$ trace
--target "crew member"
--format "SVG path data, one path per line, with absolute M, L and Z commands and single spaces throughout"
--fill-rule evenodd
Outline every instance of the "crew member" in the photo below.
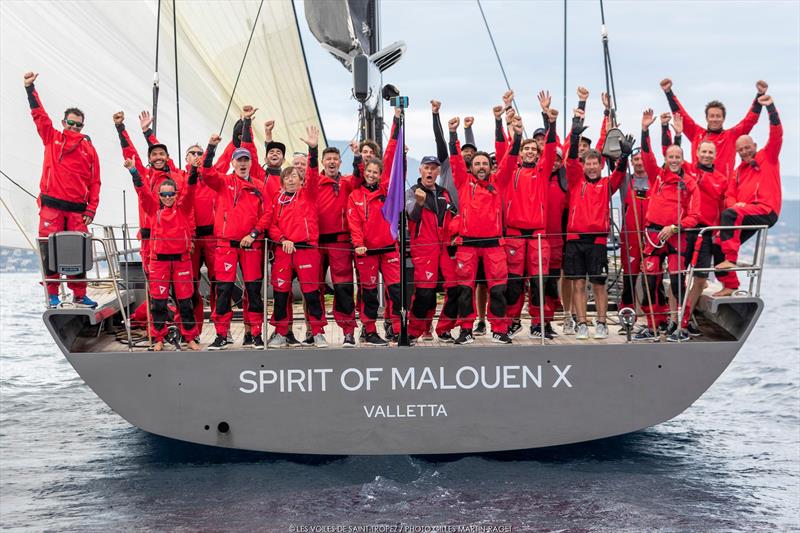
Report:
M 141 208 L 150 216 L 151 222 L 150 296 L 152 304 L 152 318 L 151 333 L 154 340 L 153 351 L 162 351 L 167 331 L 168 299 L 171 286 L 174 290 L 175 297 L 180 316 L 179 328 L 190 349 L 199 351 L 200 347 L 195 339 L 198 335 L 192 303 L 193 281 L 190 253 L 192 239 L 194 190 L 197 182 L 197 167 L 200 162 L 200 156 L 190 156 L 191 169 L 186 190 L 179 196 L 176 182 L 170 179 L 163 180 L 159 186 L 157 195 L 145 184 L 133 158 L 126 159 L 124 165 L 131 173 Z
M 584 130 L 583 122 L 584 112 L 579 107 L 573 119 L 569 152 L 566 167 L 569 195 L 569 208 L 567 228 L 567 241 L 564 253 L 564 272 L 566 277 L 573 280 L 575 292 L 573 302 L 577 310 L 578 324 L 576 339 L 584 340 L 589 338 L 587 318 L 586 283 L 587 275 L 592 286 L 597 308 L 597 318 L 594 335 L 595 340 L 607 338 L 608 334 L 606 319 L 608 300 L 606 285 L 608 260 L 606 246 L 610 223 L 609 210 L 609 199 L 622 183 L 627 171 L 627 158 L 632 153 L 633 140 L 630 136 L 621 141 L 622 154 L 611 177 L 602 177 L 602 155 L 596 149 L 585 152 L 582 166 L 578 161 L 580 135 Z
M 721 214 L 721 226 L 758 225 L 765 225 L 772 227 L 778 220 L 782 203 L 779 154 L 782 146 L 783 131 L 780 119 L 771 96 L 763 95 L 758 100 L 759 104 L 768 108 L 770 126 L 768 142 L 762 150 L 757 150 L 757 145 L 749 135 L 740 136 L 736 142 L 736 150 L 742 161 L 729 183 L 726 199 L 727 208 Z M 715 267 L 719 269 L 732 268 L 736 265 L 740 245 L 755 234 L 755 230 L 720 230 L 719 241 L 725 260 Z M 724 289 L 715 296 L 727 296 L 734 291 Z
M 88 232 L 88 225 L 94 219 L 99 202 L 100 182 L 99 158 L 88 135 L 81 133 L 85 119 L 82 110 L 73 107 L 66 109 L 61 123 L 63 130 L 59 131 L 54 128 L 51 120 L 43 108 L 34 84 L 39 74 L 27 71 L 24 75 L 24 83 L 34 123 L 45 148 L 39 195 L 37 201 L 39 208 L 39 238 L 61 231 L 75 231 Z M 73 291 L 73 303 L 78 306 L 94 308 L 98 305 L 86 295 L 86 284 L 72 281 L 66 285 Z M 56 307 L 60 304 L 58 283 L 46 283 L 50 307 Z M 59 279 L 59 274 L 48 269 L 47 260 L 43 260 L 47 279 Z M 40 243 L 42 258 L 46 257 L 47 243 Z M 72 279 L 84 279 L 86 276 L 67 276 Z
M 270 239 L 277 243 L 272 271 L 272 283 L 275 302 L 271 322 L 276 328 L 275 334 L 268 343 L 269 348 L 278 348 L 286 346 L 292 318 L 291 288 L 293 276 L 297 276 L 305 302 L 304 311 L 315 347 L 324 347 L 328 345 L 324 335 L 325 318 L 320 287 L 320 263 L 318 245 L 319 236 L 316 198 L 318 190 L 318 128 L 309 125 L 305 141 L 309 147 L 308 173 L 304 178 L 294 166 L 285 168 L 281 174 L 282 190 L 272 203 L 272 222 L 269 228 Z
M 217 192 L 215 227 L 214 233 L 217 238 L 215 273 L 217 277 L 216 328 L 217 335 L 209 350 L 221 350 L 226 348 L 232 315 L 231 300 L 238 264 L 241 268 L 247 299 L 246 308 L 254 348 L 264 348 L 264 343 L 261 335 L 263 316 L 263 299 L 261 294 L 263 250 L 263 236 L 271 218 L 271 204 L 265 205 L 259 182 L 250 176 L 252 162 L 250 151 L 242 147 L 235 149 L 232 155 L 234 171 L 227 175 L 220 173 L 212 167 L 214 152 L 221 139 L 218 135 L 212 135 L 205 153 L 201 175 L 206 184 Z
M 522 136 L 522 120 L 517 116 L 513 121 L 514 141 L 510 151 L 502 161 L 496 174 L 490 173 L 491 164 L 489 155 L 484 152 L 476 152 L 468 173 L 461 154 L 456 132 L 460 119 L 454 118 L 449 121 L 451 165 L 455 182 L 459 190 L 460 208 L 456 258 L 456 274 L 461 290 L 459 301 L 459 317 L 461 329 L 457 344 L 473 343 L 472 330 L 475 314 L 473 295 L 478 260 L 483 258 L 490 300 L 488 314 L 492 329 L 494 342 L 508 344 L 513 341 L 508 335 L 509 320 L 506 315 L 505 292 L 508 272 L 503 244 L 502 203 L 499 189 L 505 186 L 517 164 Z
M 634 336 L 634 340 L 650 340 L 656 337 L 658 329 L 666 329 L 669 335 L 675 332 L 670 330 L 678 325 L 667 326 L 667 306 L 658 301 L 657 295 L 663 263 L 666 259 L 670 280 L 670 288 L 676 302 L 680 302 L 680 293 L 683 289 L 683 255 L 687 249 L 686 231 L 696 226 L 699 217 L 700 203 L 700 194 L 691 166 L 684 163 L 683 152 L 679 146 L 673 145 L 666 149 L 665 163 L 663 167 L 658 166 L 650 144 L 649 127 L 656 119 L 651 108 L 644 112 L 642 120 L 642 154 L 644 166 L 650 180 L 649 202 L 645 219 L 644 268 L 650 293 L 647 305 L 641 306 L 650 326 Z
M 673 113 L 680 113 L 684 120 L 684 131 L 692 143 L 692 153 L 697 154 L 699 143 L 705 140 L 710 140 L 716 145 L 717 153 L 715 168 L 726 175 L 731 175 L 734 169 L 735 161 L 735 143 L 739 137 L 749 133 L 758 121 L 762 107 L 759 97 L 765 94 L 768 88 L 767 82 L 760 80 L 756 83 L 757 93 L 747 114 L 738 124 L 728 129 L 723 128 L 726 117 L 726 108 L 720 101 L 714 100 L 708 103 L 705 108 L 705 112 L 707 124 L 705 128 L 698 125 L 691 117 L 672 91 L 672 81 L 667 78 L 660 82 L 661 88 L 665 92 L 669 106 Z

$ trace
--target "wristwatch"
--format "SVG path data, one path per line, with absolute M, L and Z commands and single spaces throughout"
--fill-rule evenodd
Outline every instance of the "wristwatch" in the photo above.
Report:
M 672 226 L 671 224 L 671 229 L 672 233 L 678 233 L 678 226 L 674 224 Z
M 252 230 L 249 235 L 254 239 L 257 239 L 259 232 L 255 230 Z

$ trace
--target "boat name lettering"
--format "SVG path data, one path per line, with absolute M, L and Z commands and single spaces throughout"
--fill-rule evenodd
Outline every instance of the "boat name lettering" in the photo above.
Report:
M 349 368 L 339 371 L 329 368 L 307 368 L 244 370 L 239 375 L 240 391 L 246 394 L 272 392 L 290 393 L 295 392 L 326 392 L 337 385 L 346 392 L 369 391 L 387 388 L 392 391 L 401 390 L 468 390 L 477 388 L 488 389 L 573 388 L 567 375 L 573 365 L 566 365 L 562 368 L 558 365 L 496 365 L 492 366 L 463 366 L 455 369 L 444 367 L 366 368 Z

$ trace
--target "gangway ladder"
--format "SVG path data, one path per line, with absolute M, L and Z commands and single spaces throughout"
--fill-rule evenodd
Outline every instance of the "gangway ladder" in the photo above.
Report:
M 723 270 L 727 272 L 746 271 L 749 279 L 749 296 L 760 297 L 760 291 L 767 236 L 769 225 L 740 225 L 738 226 L 708 226 L 701 229 L 698 233 L 695 243 L 693 254 L 686 271 L 687 278 L 687 287 L 678 311 L 678 326 L 682 323 L 684 312 L 693 283 L 695 272 L 713 272 L 717 270 L 714 266 L 705 268 L 695 268 L 704 234 L 708 231 L 731 230 L 749 230 L 757 233 L 753 254 L 752 263 L 737 262 L 737 267 Z M 677 340 L 680 342 L 680 335 Z
M 125 328 L 128 342 L 128 351 L 132 351 L 132 341 L 130 323 L 119 288 L 123 280 L 119 277 L 116 246 L 114 242 L 113 229 L 104 226 L 104 238 L 98 238 L 88 233 L 76 231 L 64 231 L 54 233 L 47 237 L 39 237 L 39 244 L 42 251 L 40 265 L 45 304 L 49 308 L 48 282 L 62 284 L 77 281 L 69 278 L 47 278 L 48 271 L 67 276 L 86 276 L 85 283 L 112 283 Z M 108 266 L 109 277 L 105 278 L 100 276 L 99 262 L 95 265 L 94 244 L 100 244 Z M 86 275 L 94 270 L 98 276 L 90 279 Z

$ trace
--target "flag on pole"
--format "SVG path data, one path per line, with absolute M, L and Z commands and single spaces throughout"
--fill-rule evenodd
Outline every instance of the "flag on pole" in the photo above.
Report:
M 392 236 L 397 240 L 400 213 L 404 207 L 405 201 L 404 151 L 404 124 L 401 123 L 399 127 L 397 146 L 391 165 L 391 170 L 387 196 L 382 211 L 382 215 L 389 225 Z

